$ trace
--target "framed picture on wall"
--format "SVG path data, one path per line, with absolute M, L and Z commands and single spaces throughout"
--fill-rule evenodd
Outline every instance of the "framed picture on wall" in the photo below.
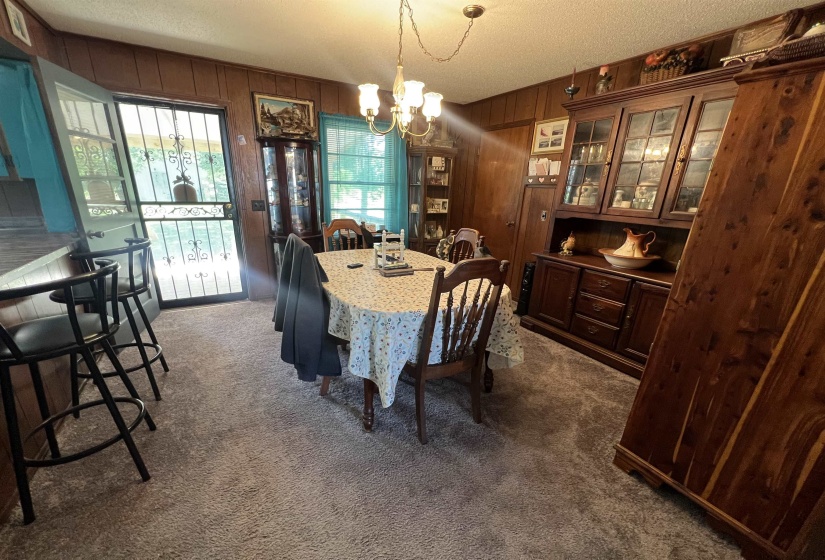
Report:
M 32 45 L 31 40 L 23 12 L 9 0 L 4 0 L 12 31 L 14 35 L 28 46 Z
M 540 121 L 535 124 L 532 148 L 532 155 L 563 152 L 564 147 L 564 143 L 569 122 L 569 118 L 565 117 Z
M 317 139 L 316 119 L 313 101 L 301 99 L 281 97 L 258 93 L 253 93 L 257 132 L 259 138 L 274 137 L 286 137 L 310 139 Z

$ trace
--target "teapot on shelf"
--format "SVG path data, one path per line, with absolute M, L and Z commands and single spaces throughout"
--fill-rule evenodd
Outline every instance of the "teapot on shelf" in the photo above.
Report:
M 656 240 L 656 233 L 652 231 L 642 234 L 636 234 L 629 228 L 622 229 L 627 235 L 626 242 L 612 253 L 617 256 L 642 257 L 646 257 L 651 244 Z M 652 235 L 650 241 L 644 244 L 645 239 Z

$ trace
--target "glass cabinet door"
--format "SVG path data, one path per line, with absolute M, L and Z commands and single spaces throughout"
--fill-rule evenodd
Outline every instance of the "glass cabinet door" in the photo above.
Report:
M 690 102 L 690 98 L 684 100 L 676 100 L 673 105 L 660 108 L 629 110 L 623 121 L 619 136 L 622 143 L 617 149 L 614 169 L 611 179 L 612 189 L 605 200 L 605 213 L 657 216 L 662 205 L 674 160 L 674 152 L 683 130 Z
M 300 236 L 312 234 L 314 231 L 311 207 L 308 171 L 309 163 L 307 149 L 300 147 L 284 146 L 286 184 L 289 202 L 292 232 Z
M 700 101 L 699 117 L 691 136 L 686 134 L 686 139 L 680 148 L 672 179 L 672 194 L 668 203 L 668 218 L 692 220 L 697 210 L 710 174 L 717 151 L 734 102 L 733 98 Z
M 410 230 L 408 234 L 410 248 L 421 248 L 423 239 L 424 221 L 423 219 L 425 208 L 423 197 L 424 188 L 422 182 L 424 171 L 424 158 L 423 154 L 409 154 L 408 165 L 408 177 L 409 191 L 408 195 L 409 213 L 408 222 Z
M 278 235 L 284 235 L 281 206 L 280 192 L 278 176 L 276 148 L 272 147 L 263 147 L 263 152 L 265 179 L 269 206 L 270 226 L 272 232 Z
M 614 109 L 610 112 L 593 115 L 583 114 L 573 124 L 571 131 L 573 135 L 567 169 L 562 171 L 565 176 L 565 185 L 560 206 L 570 210 L 595 213 L 598 209 L 611 162 L 613 150 L 614 129 L 619 115 Z

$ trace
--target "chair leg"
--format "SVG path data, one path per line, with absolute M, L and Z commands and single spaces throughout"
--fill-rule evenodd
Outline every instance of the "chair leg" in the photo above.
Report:
M 330 384 L 331 377 L 329 376 L 322 376 L 322 381 L 320 389 L 320 396 L 327 396 Z
M 415 379 L 416 385 L 416 396 L 415 401 L 418 438 L 422 445 L 428 442 L 426 427 L 425 410 L 424 406 L 425 386 L 425 380 L 420 376 Z
M 135 295 L 134 298 L 136 305 L 146 329 L 147 332 L 153 344 L 159 345 L 159 343 L 141 301 L 140 300 L 138 295 Z M 169 372 L 169 368 L 165 356 L 161 353 L 159 360 L 163 368 L 164 372 Z
M 101 344 L 107 356 L 115 368 L 120 378 L 124 384 L 131 397 L 142 400 L 139 394 L 121 364 L 109 341 L 104 339 Z M 150 431 L 156 431 L 156 426 L 148 410 L 145 413 L 145 421 Z
M 70 363 L 70 372 L 71 392 L 72 406 L 79 406 L 79 387 L 78 366 L 77 362 L 78 358 L 77 354 L 73 353 L 69 355 Z M 73 417 L 76 419 L 80 417 L 80 411 L 76 409 L 73 413 Z
M 83 349 L 83 356 L 90 370 L 90 373 L 126 445 L 143 481 L 148 481 L 151 477 L 145 465 L 129 430 L 110 392 L 89 348 Z
M 471 396 L 471 405 L 473 418 L 476 423 L 481 423 L 481 365 L 480 365 L 473 368 L 471 372 L 470 392 Z
M 494 374 L 492 369 L 487 365 L 489 361 L 490 352 L 486 350 L 485 354 L 484 367 L 485 367 L 484 376 L 484 389 L 485 393 L 491 393 L 493 388 L 494 378 Z
M 0 366 L 0 393 L 2 397 L 15 476 L 22 510 L 24 518 L 24 524 L 28 524 L 34 521 L 35 517 L 25 464 L 23 447 L 20 432 L 9 368 L 5 366 Z
M 148 355 L 144 346 L 143 346 L 139 327 L 129 304 L 128 300 L 123 302 L 129 324 L 131 329 L 145 369 L 147 373 L 156 402 L 162 400 L 159 389 L 150 364 Z
M 40 372 L 38 362 L 33 362 L 28 365 L 41 417 L 43 421 L 47 420 L 51 415 L 49 410 L 48 403 Z M 44 429 L 52 458 L 60 458 L 60 453 L 53 426 L 50 424 L 45 424 Z

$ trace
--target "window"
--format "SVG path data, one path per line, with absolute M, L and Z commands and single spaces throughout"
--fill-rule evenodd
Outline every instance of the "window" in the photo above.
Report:
M 365 119 L 321 113 L 320 123 L 322 166 L 325 205 L 324 216 L 327 223 L 336 218 L 351 218 L 359 223 L 363 221 L 396 232 L 407 227 L 406 197 L 406 165 L 405 144 L 394 131 L 382 137 L 371 133 Z M 388 123 L 375 123 L 380 127 L 387 127 Z

